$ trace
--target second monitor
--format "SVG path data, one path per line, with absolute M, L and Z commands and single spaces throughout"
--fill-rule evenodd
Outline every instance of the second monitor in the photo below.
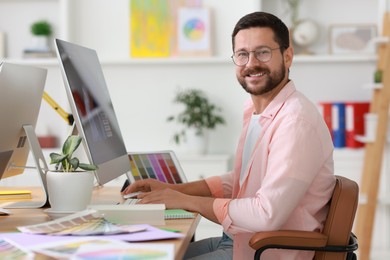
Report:
M 123 139 L 109 93 L 98 56 L 95 50 L 91 49 L 61 40 L 57 39 L 55 41 L 57 56 L 59 60 L 67 94 L 78 132 L 83 138 L 88 159 L 99 167 L 95 174 L 98 183 L 102 185 L 124 174 L 130 175 L 131 170 L 126 148 Z

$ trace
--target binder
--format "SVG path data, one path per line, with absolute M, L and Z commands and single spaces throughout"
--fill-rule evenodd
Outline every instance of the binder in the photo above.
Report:
M 320 113 L 321 113 L 326 124 L 332 137 L 332 141 L 333 139 L 332 122 L 332 103 L 330 102 L 320 102 L 319 105 L 320 109 Z
M 337 148 L 341 148 L 345 147 L 346 143 L 345 128 L 345 103 L 341 102 L 337 102 L 332 104 L 332 127 L 333 139 L 334 147 Z
M 348 102 L 345 104 L 346 132 L 346 147 L 353 148 L 359 148 L 364 146 L 364 143 L 360 142 L 361 141 L 356 140 L 356 136 L 365 136 L 365 131 L 364 114 L 368 113 L 370 104 L 367 102 Z

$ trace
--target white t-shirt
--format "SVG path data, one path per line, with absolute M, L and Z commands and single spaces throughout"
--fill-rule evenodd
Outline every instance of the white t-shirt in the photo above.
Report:
M 259 122 L 259 121 L 261 114 L 252 114 L 250 123 L 249 124 L 248 128 L 242 156 L 242 163 L 240 179 L 240 187 L 242 184 L 242 179 L 244 175 L 244 173 L 247 167 L 247 164 L 257 141 L 261 130 L 261 126 Z

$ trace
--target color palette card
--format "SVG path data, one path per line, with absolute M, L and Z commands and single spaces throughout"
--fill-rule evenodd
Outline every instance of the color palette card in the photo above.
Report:
M 108 221 L 100 214 L 95 210 L 86 210 L 76 213 L 51 221 L 35 225 L 26 226 L 18 227 L 19 231 L 26 233 L 33 234 L 66 235 L 82 236 L 93 235 L 110 235 L 117 234 L 130 233 L 144 231 L 145 228 L 134 227 L 130 226 L 123 226 L 112 223 Z
M 158 244 L 136 243 L 128 243 L 118 240 L 99 238 L 83 238 L 43 244 L 29 248 L 33 251 L 55 258 L 78 259 L 92 259 L 96 260 L 101 259 L 149 259 L 163 260 L 174 259 L 174 244 Z
M 10 240 L 0 238 L 0 259 L 8 259 L 23 260 L 27 260 L 34 259 L 34 254 L 30 251 L 17 244 Z
M 172 151 L 168 151 L 164 152 L 160 152 L 138 153 L 130 153 L 128 154 L 130 162 L 132 174 L 135 180 L 146 179 L 151 178 L 159 180 L 163 182 L 175 184 L 181 183 L 185 182 L 185 178 L 184 174 L 181 170 L 181 168 L 177 165 L 178 163 Z

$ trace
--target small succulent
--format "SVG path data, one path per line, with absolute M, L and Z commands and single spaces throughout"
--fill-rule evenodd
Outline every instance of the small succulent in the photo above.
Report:
M 79 168 L 80 168 L 86 171 L 93 171 L 99 168 L 95 165 L 91 164 L 80 163 L 78 158 L 72 157 L 74 153 L 79 146 L 82 140 L 81 136 L 74 135 L 70 135 L 66 140 L 63 145 L 62 150 L 62 154 L 55 153 L 51 153 L 50 156 L 51 159 L 50 164 L 57 164 L 55 165 L 62 164 L 60 170 L 64 172 L 75 172 Z

